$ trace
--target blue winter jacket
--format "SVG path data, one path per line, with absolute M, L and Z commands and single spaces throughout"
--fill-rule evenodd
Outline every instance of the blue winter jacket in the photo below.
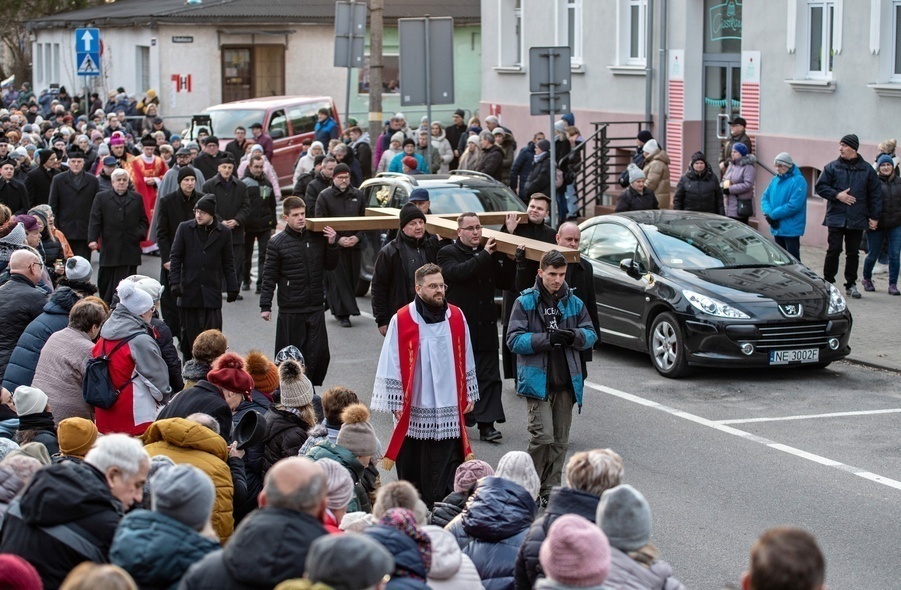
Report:
M 778 227 L 770 227 L 771 235 L 785 237 L 800 237 L 805 233 L 806 223 L 808 184 L 797 166 L 793 166 L 790 170 L 773 178 L 761 197 L 761 207 L 763 214 L 773 220 L 778 221 Z
M 2 386 L 12 393 L 16 387 L 22 385 L 31 386 L 36 368 L 42 349 L 51 335 L 67 327 L 68 323 L 68 316 L 71 308 L 81 299 L 74 291 L 67 287 L 61 287 L 54 292 L 38 317 L 31 321 L 19 338 L 16 346 L 12 353 L 3 377 Z
M 126 570 L 142 590 L 159 589 L 176 589 L 182 576 L 190 566 L 199 561 L 206 555 L 220 548 L 219 543 L 202 536 L 194 529 L 161 513 L 144 510 L 135 510 L 124 517 L 118 527 L 110 551 L 110 562 Z
M 543 400 L 548 399 L 547 380 L 549 353 L 553 348 L 539 307 L 540 296 L 537 284 L 532 288 L 523 291 L 514 304 L 508 325 L 506 344 L 510 351 L 517 355 L 517 393 L 522 396 Z M 591 349 L 597 340 L 597 335 L 583 302 L 564 284 L 565 296 L 556 303 L 561 316 L 558 321 L 559 329 L 574 329 L 575 342 L 564 349 L 573 389 L 578 405 L 581 410 L 584 379 L 581 368 L 581 351 Z
M 403 166 L 402 162 L 403 158 L 407 156 L 406 152 L 401 151 L 389 162 L 388 172 L 403 173 Z M 417 160 L 418 164 L 417 169 L 423 174 L 430 174 L 429 168 L 424 158 L 419 153 L 415 153 L 410 156 Z
M 837 159 L 826 165 L 815 186 L 816 193 L 828 201 L 827 210 L 823 226 L 862 230 L 868 229 L 868 219 L 879 220 L 882 208 L 882 194 L 877 174 L 871 165 L 859 156 L 852 160 Z M 837 200 L 837 194 L 850 188 L 850 194 L 856 198 L 856 202 L 850 206 Z
M 338 139 L 338 126 L 334 119 L 329 117 L 323 121 L 317 121 L 314 128 L 314 141 L 320 141 L 324 146 L 328 146 L 330 139 Z
M 521 545 L 535 517 L 536 505 L 534 500 L 522 486 L 504 478 L 488 477 L 479 481 L 476 489 L 463 512 L 447 525 L 446 529 L 454 535 L 464 554 L 468 555 L 474 563 L 486 590 L 513 590 L 516 559 Z
M 384 546 L 392 555 L 395 561 L 395 568 L 390 580 L 386 586 L 386 590 L 429 590 L 426 582 L 427 570 L 423 561 L 416 542 L 406 534 L 394 528 L 379 524 L 367 528 L 363 533 Z

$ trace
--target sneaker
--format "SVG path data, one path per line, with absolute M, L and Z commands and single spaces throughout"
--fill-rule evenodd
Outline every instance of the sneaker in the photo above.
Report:
M 873 269 L 872 274 L 888 274 L 888 265 L 882 263 L 876 262 Z
M 890 295 L 897 296 L 901 295 L 901 290 L 900 292 L 896 284 L 890 284 L 888 288 L 888 292 Z
M 871 292 L 875 292 L 875 287 L 872 281 L 872 280 L 865 278 L 861 280 L 861 283 L 864 289 L 864 291 Z
M 856 285 L 853 284 L 846 287 L 846 294 L 852 298 L 856 299 L 860 299 L 862 296 L 858 289 L 857 289 Z

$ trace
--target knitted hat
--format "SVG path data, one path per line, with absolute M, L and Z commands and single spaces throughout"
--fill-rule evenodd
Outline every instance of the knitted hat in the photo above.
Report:
M 473 133 L 477 135 L 481 134 L 482 130 L 482 128 L 474 125 L 474 126 L 469 127 L 468 132 Z
M 18 444 L 11 440 L 0 436 L 0 462 L 12 451 L 20 448 Z
M 0 587 L 18 590 L 43 590 L 43 584 L 40 576 L 35 568 L 26 560 L 16 555 L 10 554 L 0 554 Z
M 732 150 L 738 152 L 742 157 L 747 156 L 748 152 L 748 148 L 744 143 L 737 142 L 732 145 Z
M 843 137 L 839 142 L 858 152 L 860 144 L 858 136 L 855 134 L 848 134 Z
M 467 144 L 474 144 L 478 145 L 479 139 L 478 135 L 471 135 L 466 139 Z
M 305 360 L 301 351 L 295 345 L 289 345 L 279 350 L 277 354 L 276 353 L 275 362 L 276 366 L 279 366 L 288 359 L 292 359 L 298 362 L 303 367 L 305 367 Z
M 72 417 L 60 421 L 57 430 L 60 453 L 65 456 L 74 457 L 82 459 L 92 447 L 98 436 L 98 430 L 95 424 L 89 420 L 78 417 Z
M 153 308 L 154 302 L 151 296 L 145 291 L 139 288 L 135 282 L 125 279 L 120 282 L 116 291 L 119 297 L 120 303 L 130 312 L 135 315 L 139 316 L 147 312 Z
M 548 529 L 547 535 L 540 548 L 539 561 L 546 576 L 557 583 L 577 588 L 590 587 L 597 587 L 603 584 L 610 573 L 611 561 L 610 545 L 603 532 L 593 523 L 581 516 L 574 514 L 564 514 L 557 518 Z
M 66 261 L 65 273 L 68 280 L 89 280 L 92 274 L 92 267 L 89 261 L 82 257 L 78 256 L 73 256 Z
M 395 142 L 403 144 L 405 137 L 405 136 L 402 131 L 398 131 L 393 134 L 390 139 L 390 142 Z
M 655 139 L 649 139 L 642 147 L 642 151 L 647 155 L 652 154 L 660 149 L 659 145 Z
M 245 358 L 246 365 L 245 370 L 253 377 L 255 389 L 266 394 L 270 394 L 276 390 L 279 386 L 279 372 L 278 367 L 267 358 L 259 350 L 251 350 Z
M 177 180 L 179 184 L 183 180 L 188 177 L 194 177 L 196 181 L 196 172 L 193 167 L 189 166 L 185 166 L 178 169 L 177 175 Z
M 403 146 L 410 145 L 415 146 L 416 142 L 411 138 L 405 137 L 405 138 L 402 143 Z
M 412 156 L 405 156 L 402 160 L 402 164 L 408 168 L 414 170 L 418 168 L 418 160 Z
M 404 227 L 411 222 L 417 219 L 425 220 L 426 218 L 424 213 L 413 203 L 407 203 L 402 208 L 399 216 L 400 220 L 400 228 Z
M 26 232 L 22 224 L 15 221 L 14 218 L 7 223 L 13 225 L 13 226 L 9 233 L 0 240 L 5 243 L 20 246 L 25 245 Z
M 322 164 L 327 156 L 323 154 L 321 154 L 314 157 L 314 167 Z
M 416 188 L 410 193 L 409 202 L 428 201 L 430 200 L 430 195 L 427 189 L 423 188 Z
M 313 385 L 304 373 L 300 364 L 293 360 L 287 360 L 278 367 L 280 397 L 282 405 L 286 407 L 299 408 L 309 405 L 312 401 L 313 397 Z
M 143 275 L 132 275 L 126 278 L 128 280 L 135 283 L 138 288 L 150 295 L 153 301 L 156 302 L 160 300 L 164 288 L 156 279 Z
M 877 162 L 877 167 L 878 167 L 885 163 L 892 164 L 893 167 L 895 164 L 893 158 L 887 154 L 883 154 L 878 157 Z
M 203 529 L 210 517 L 215 499 L 215 488 L 211 479 L 206 473 L 193 465 L 181 464 L 158 470 L 151 481 L 152 509 L 199 531 Z
M 637 135 L 636 139 L 637 139 L 645 143 L 654 138 L 650 131 L 646 130 L 641 130 Z
M 212 369 L 208 372 L 206 380 L 211 383 L 229 391 L 244 394 L 247 398 L 253 388 L 254 384 L 253 378 L 245 371 L 243 359 L 235 353 L 227 352 L 217 358 L 213 363 Z
M 351 533 L 342 535 L 325 535 L 315 540 L 310 546 L 305 563 L 305 572 L 311 582 L 323 584 L 335 590 L 362 590 L 374 586 L 394 570 L 394 558 L 379 542 L 364 535 Z
M 646 176 L 642 170 L 636 166 L 629 168 L 629 182 L 630 184 L 638 180 L 646 179 Z
M 199 209 L 213 216 L 217 215 L 216 214 L 216 197 L 211 194 L 207 194 L 200 198 L 197 202 L 194 207 L 195 209 Z
M 543 140 L 538 141 L 537 146 L 543 152 L 549 152 L 551 146 L 550 141 L 546 139 L 541 139 Z
M 528 453 L 521 451 L 510 451 L 503 456 L 499 461 L 495 476 L 509 480 L 522 486 L 530 495 L 534 499 L 538 497 L 541 485 L 541 481 L 538 475 L 531 457 Z
M 15 456 L 23 456 L 30 457 L 39 461 L 43 465 L 51 465 L 51 459 L 48 451 L 45 445 L 39 442 L 29 442 L 21 445 L 20 447 L 9 452 L 4 459 L 5 460 Z
M 632 487 L 626 484 L 622 484 L 603 492 L 596 513 L 596 523 L 605 533 L 611 546 L 625 552 L 639 549 L 649 542 L 652 528 L 651 512 L 648 503 L 642 494 Z
M 505 132 L 503 128 L 499 127 L 495 127 L 491 132 L 495 135 L 501 135 L 505 134 Z
M 330 510 L 338 510 L 346 508 L 352 500 L 354 491 L 354 486 L 353 481 L 348 470 L 336 461 L 328 458 L 322 458 L 315 462 L 324 470 L 327 480 L 327 505 Z
M 695 162 L 700 161 L 704 161 L 706 162 L 705 154 L 700 151 L 696 151 L 698 152 L 693 153 L 689 162 L 693 165 Z
M 369 423 L 370 415 L 369 409 L 365 405 L 359 404 L 351 404 L 342 411 L 341 418 L 343 423 L 339 431 L 336 441 L 337 445 L 350 451 L 357 457 L 373 456 L 377 453 L 378 441 L 373 426 Z
M 472 459 L 459 465 L 455 473 L 454 480 L 454 492 L 459 493 L 467 493 L 475 482 L 484 477 L 495 475 L 494 469 L 489 464 L 484 461 L 476 459 Z
M 350 168 L 347 164 L 343 163 L 338 163 L 335 167 L 333 171 L 333 178 L 341 174 L 350 174 L 351 172 Z
M 37 388 L 22 385 L 17 387 L 14 392 L 12 399 L 16 408 L 16 411 L 19 416 L 24 416 L 44 412 L 48 402 L 48 396 L 41 390 Z
M 794 165 L 793 160 L 789 153 L 785 152 L 781 152 L 776 156 L 774 160 L 774 164 L 777 165 L 781 164 L 790 167 Z
M 556 131 L 561 132 L 561 133 L 565 131 L 566 127 L 567 126 L 565 121 L 563 120 L 559 120 L 555 122 L 554 127 Z

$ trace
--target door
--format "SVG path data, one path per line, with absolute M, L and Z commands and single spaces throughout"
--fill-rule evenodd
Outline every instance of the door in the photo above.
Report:
M 222 102 L 230 102 L 252 98 L 252 75 L 251 48 L 247 47 L 222 48 Z
M 740 114 L 740 106 L 741 68 L 740 57 L 736 55 L 736 59 L 717 61 L 705 61 L 704 74 L 704 152 L 715 171 L 719 173 L 717 164 L 722 147 L 722 143 L 730 137 L 729 121 Z

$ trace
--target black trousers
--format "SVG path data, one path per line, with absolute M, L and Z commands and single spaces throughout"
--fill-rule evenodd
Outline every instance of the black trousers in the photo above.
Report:
M 435 502 L 442 500 L 453 491 L 453 483 L 456 469 L 463 461 L 462 444 L 459 438 L 440 440 L 422 440 L 406 437 L 398 454 L 396 464 L 398 479 L 409 480 L 419 491 L 422 499 L 430 511 Z
M 271 236 L 271 231 L 267 229 L 259 232 L 253 232 L 245 231 L 245 238 L 243 256 L 243 282 L 249 285 L 251 281 L 251 272 L 253 255 L 254 243 L 258 241 L 258 258 L 257 285 L 260 287 L 262 282 L 261 277 L 265 262 L 267 245 Z
M 480 399 L 475 403 L 473 411 L 468 417 L 480 424 L 490 425 L 496 422 L 501 423 L 505 422 L 505 414 L 503 406 L 502 391 L 498 353 L 498 349 L 494 349 L 474 352 Z
M 68 241 L 74 255 L 83 257 L 90 263 L 92 251 L 88 246 L 89 242 L 86 240 L 81 240 L 69 239 Z
M 330 360 L 329 344 L 324 311 L 319 311 L 311 313 L 292 313 L 279 311 L 276 322 L 275 353 L 289 345 L 294 345 L 303 353 L 307 376 L 315 386 L 321 386 L 326 376 Z
M 137 266 L 100 266 L 98 273 L 98 283 L 99 293 L 101 297 L 107 304 L 111 306 L 118 286 L 121 281 L 131 275 L 137 274 Z
M 823 274 L 826 281 L 834 284 L 838 271 L 843 242 L 846 256 L 844 274 L 846 288 L 857 283 L 858 278 L 859 256 L 859 250 L 864 231 L 844 228 L 828 227 L 827 250 L 823 270 Z
M 236 278 L 239 288 L 244 275 L 244 242 L 238 243 L 233 242 L 232 246 Z M 227 293 L 227 282 L 223 276 L 222 287 L 222 292 Z
M 221 309 L 179 307 L 181 326 L 181 335 L 179 339 L 179 345 L 183 355 L 184 362 L 193 359 L 192 350 L 193 342 L 199 334 L 207 330 L 214 329 L 221 330 L 223 325 Z
M 177 300 L 171 292 L 169 282 L 169 271 L 161 266 L 160 277 L 160 283 L 164 287 L 160 302 L 160 310 L 163 320 L 169 328 L 174 337 L 181 339 L 181 324 L 179 310 L 177 306 Z

